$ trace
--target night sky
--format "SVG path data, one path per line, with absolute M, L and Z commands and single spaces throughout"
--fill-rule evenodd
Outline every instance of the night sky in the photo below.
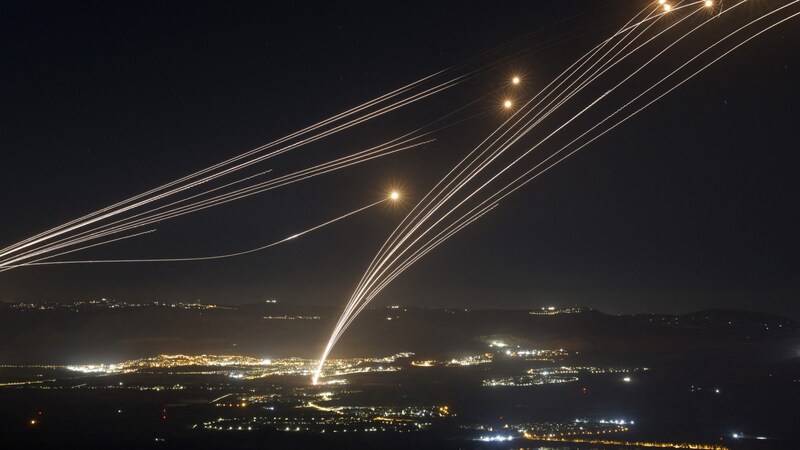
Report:
M 532 37 L 552 44 L 540 53 L 508 62 L 491 76 L 419 107 L 442 111 L 497 87 L 505 73 L 525 72 L 527 89 L 535 89 L 629 18 L 640 3 L 553 0 L 532 2 L 374 2 L 357 5 L 293 2 L 4 2 L 0 20 L 0 148 L 2 152 L 0 247 L 238 154 L 547 25 L 558 24 Z M 754 309 L 800 318 L 800 201 L 798 121 L 800 98 L 800 29 L 794 21 L 755 40 L 644 113 L 505 200 L 500 207 L 417 263 L 379 296 L 375 304 L 515 308 L 582 305 L 608 312 L 686 312 L 718 307 Z M 216 262 L 26 268 L 0 273 L 0 300 L 33 301 L 99 298 L 240 303 L 270 300 L 343 306 L 377 249 L 410 207 L 461 157 L 505 118 L 499 110 L 426 146 L 158 225 L 155 235 L 86 252 L 85 257 L 160 257 L 224 253 L 262 245 L 377 200 L 395 186 L 403 189 L 404 205 L 376 208 L 284 245 L 244 257 Z M 415 111 L 387 118 L 343 138 L 300 149 L 261 167 L 283 173 L 355 151 L 409 131 Z

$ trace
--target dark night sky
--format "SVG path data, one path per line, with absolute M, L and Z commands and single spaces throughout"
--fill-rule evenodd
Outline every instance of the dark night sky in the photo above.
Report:
M 4 2 L 0 23 L 0 147 L 2 155 L 0 244 L 4 245 L 237 154 L 549 24 L 568 19 L 541 37 L 570 33 L 575 37 L 506 69 L 553 75 L 625 20 L 639 4 L 554 0 L 534 2 L 438 3 L 374 2 L 358 5 L 261 2 Z M 612 312 L 684 312 L 715 307 L 758 309 L 799 318 L 800 264 L 797 106 L 800 102 L 800 30 L 796 21 L 754 41 L 660 103 L 503 202 L 502 206 L 422 260 L 383 292 L 377 302 L 441 306 L 518 308 L 578 304 Z M 408 207 L 503 118 L 489 116 L 467 133 L 452 133 L 423 150 L 408 152 L 261 195 L 208 212 L 158 225 L 159 235 L 86 253 L 93 257 L 163 256 L 213 254 L 253 247 L 287 235 L 380 198 L 389 186 L 400 185 L 408 198 L 404 208 L 373 210 L 275 249 L 232 260 L 204 263 L 26 268 L 0 274 L 0 299 L 33 301 L 103 297 L 137 300 L 199 300 L 205 302 L 248 302 L 271 298 L 292 302 L 343 305 L 372 256 Z M 350 138 L 299 150 L 265 168 L 297 168 L 362 148 L 364 143 L 405 132 L 409 115 L 399 115 Z M 465 95 L 479 95 L 483 87 L 472 84 Z M 531 89 L 547 82 L 532 75 Z

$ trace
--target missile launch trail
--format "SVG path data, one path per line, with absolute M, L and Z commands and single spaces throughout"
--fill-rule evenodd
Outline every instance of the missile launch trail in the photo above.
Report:
M 451 89 L 477 77 L 493 71 L 512 58 L 533 54 L 556 44 L 549 40 L 529 46 L 521 51 L 503 54 L 512 46 L 532 39 L 549 29 L 549 25 L 477 56 L 439 71 L 309 126 L 239 155 L 155 188 L 25 239 L 0 250 L 0 267 L 10 267 L 45 253 L 130 229 L 131 227 L 110 228 L 103 221 L 122 216 L 113 223 L 124 223 L 130 220 L 126 213 L 204 185 L 251 166 L 294 150 L 365 123 Z M 215 191 L 219 191 L 252 178 L 246 177 L 189 197 L 194 198 Z M 93 225 L 99 226 L 89 231 L 79 231 Z M 109 232 L 92 234 L 101 230 Z M 188 201 L 185 197 L 177 202 Z M 57 242 L 46 243 L 59 238 Z M 230 200 L 245 198 L 241 196 Z M 162 205 L 155 209 L 167 207 Z M 70 233 L 78 232 L 77 236 Z M 350 167 L 345 165 L 338 168 Z
M 217 260 L 231 258 L 259 252 L 284 243 L 345 219 L 349 217 L 381 204 L 399 199 L 399 193 L 393 192 L 386 198 L 356 209 L 317 225 L 268 244 L 247 250 L 218 255 L 194 257 L 160 258 L 134 259 L 77 260 L 61 261 L 37 261 L 11 266 L 6 268 L 14 268 L 30 266 L 55 265 L 94 264 L 146 263 L 173 262 L 191 262 Z M 93 245 L 99 245 L 151 233 L 153 230 L 136 234 Z M 85 249 L 91 246 L 81 248 L 51 256 L 50 258 Z
M 707 46 L 674 69 L 668 69 L 668 75 L 651 83 L 618 108 L 560 148 L 501 188 L 490 189 L 504 173 L 533 155 L 554 136 L 576 127 L 573 123 L 612 95 L 616 98 L 618 90 L 673 48 L 701 28 L 709 24 L 710 19 L 734 12 L 748 0 L 743 0 L 673 38 L 668 36 L 701 11 L 696 9 L 673 21 L 652 36 L 646 36 L 662 16 L 678 14 L 681 10 L 694 6 L 713 11 L 713 3 L 699 2 L 660 4 L 669 8 L 654 8 L 640 20 L 636 17 L 619 31 L 570 66 L 559 83 L 551 89 L 546 88 L 527 102 L 492 134 L 499 133 L 496 139 L 483 142 L 442 179 L 404 219 L 371 262 L 340 317 L 323 352 L 312 380 L 315 384 L 321 375 L 327 356 L 346 329 L 373 298 L 393 279 L 397 269 L 404 270 L 417 259 L 413 249 L 419 246 L 422 238 L 447 222 L 448 217 L 474 199 L 480 201 L 465 214 L 499 201 L 644 110 L 741 46 L 767 31 L 794 18 L 798 13 L 792 14 L 767 25 L 660 93 L 613 124 L 606 126 L 608 122 L 631 108 L 642 99 L 710 51 L 753 25 L 795 5 L 795 0 L 763 14 Z M 662 45 L 660 50 L 637 65 L 635 69 L 607 88 L 599 96 L 580 107 L 575 114 L 553 126 L 536 144 L 523 151 L 501 169 L 495 169 L 476 187 L 468 187 L 484 170 L 488 170 L 499 157 L 557 111 L 567 105 L 587 87 L 596 83 L 625 61 L 632 59 L 645 48 L 656 44 Z M 542 108 L 538 107 L 552 94 L 552 99 Z M 539 101 L 532 106 L 533 99 L 546 92 Z M 486 189 L 493 193 L 478 195 Z M 525 117 L 536 110 L 533 116 Z

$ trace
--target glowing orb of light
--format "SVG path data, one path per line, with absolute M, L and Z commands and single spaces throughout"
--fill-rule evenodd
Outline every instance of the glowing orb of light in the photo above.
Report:
M 389 198 L 392 200 L 398 200 L 400 196 L 399 192 L 395 191 L 393 191 L 392 193 L 391 191 Z
M 503 104 L 504 107 L 507 108 L 507 109 L 512 107 L 512 103 L 511 100 L 505 100 Z
M 517 85 L 519 84 L 521 80 L 520 79 L 518 76 L 516 76 L 512 78 L 512 84 Z

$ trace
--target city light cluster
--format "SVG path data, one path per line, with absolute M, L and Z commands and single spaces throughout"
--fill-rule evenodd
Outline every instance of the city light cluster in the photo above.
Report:
M 295 316 L 284 315 L 280 316 L 263 316 L 262 318 L 265 320 L 319 320 L 322 318 L 319 316 Z
M 317 360 L 296 357 L 269 359 L 230 355 L 160 355 L 156 357 L 132 360 L 114 364 L 101 364 L 71 365 L 64 367 L 69 370 L 89 374 L 116 374 L 149 371 L 160 371 L 188 367 L 218 367 L 227 370 L 214 372 L 235 379 L 253 379 L 274 376 L 308 376 L 314 371 Z M 401 370 L 400 366 L 390 365 L 401 359 L 410 358 L 414 353 L 404 352 L 384 357 L 368 358 L 344 358 L 331 360 L 326 368 L 325 376 L 342 376 L 362 373 L 393 372 Z M 197 372 L 205 375 L 213 372 Z M 184 375 L 190 372 L 181 371 Z
M 723 445 L 710 444 L 672 442 L 658 442 L 636 441 L 624 441 L 594 438 L 553 437 L 545 436 L 525 436 L 526 439 L 557 442 L 603 445 L 615 446 L 638 447 L 698 450 L 731 450 Z
M 492 363 L 494 354 L 489 353 L 485 353 L 480 355 L 474 355 L 457 358 L 454 358 L 446 362 L 445 366 L 471 366 Z
M 71 311 L 78 312 L 108 309 L 145 308 L 169 308 L 189 310 L 199 310 L 220 309 L 235 310 L 235 307 L 201 303 L 169 302 L 156 301 L 144 303 L 140 303 L 102 298 L 98 300 L 54 301 L 38 303 L 14 302 L 1 302 L 0 306 L 18 310 L 59 311 Z
M 588 308 L 579 307 L 563 308 L 558 308 L 554 306 L 550 306 L 548 307 L 543 307 L 538 310 L 533 310 L 528 313 L 531 315 L 548 315 L 571 314 L 578 314 L 590 311 Z
M 552 362 L 558 360 L 566 358 L 570 354 L 563 349 L 552 350 L 546 349 L 541 350 L 533 349 L 507 349 L 504 353 L 506 356 L 514 358 L 523 358 L 530 361 L 548 361 Z
M 263 416 L 244 418 L 219 418 L 200 424 L 203 428 L 216 431 L 249 431 L 265 429 L 287 432 L 335 433 L 388 432 L 412 432 L 430 428 L 432 420 L 439 420 L 451 414 L 448 406 L 344 406 L 332 408 L 322 407 L 310 402 L 303 407 L 294 409 L 281 415 Z M 240 408 L 247 403 L 232 402 L 230 406 Z M 318 394 L 327 401 L 331 400 L 330 393 Z
M 619 373 L 630 373 L 642 370 L 649 370 L 646 368 L 630 368 L 608 367 L 582 366 L 559 366 L 561 367 L 539 368 L 534 368 L 526 370 L 525 374 L 499 378 L 495 378 L 483 380 L 482 385 L 486 387 L 524 387 L 549 384 L 553 384 L 575 382 L 579 380 L 579 374 L 583 372 L 594 375 L 598 374 Z

